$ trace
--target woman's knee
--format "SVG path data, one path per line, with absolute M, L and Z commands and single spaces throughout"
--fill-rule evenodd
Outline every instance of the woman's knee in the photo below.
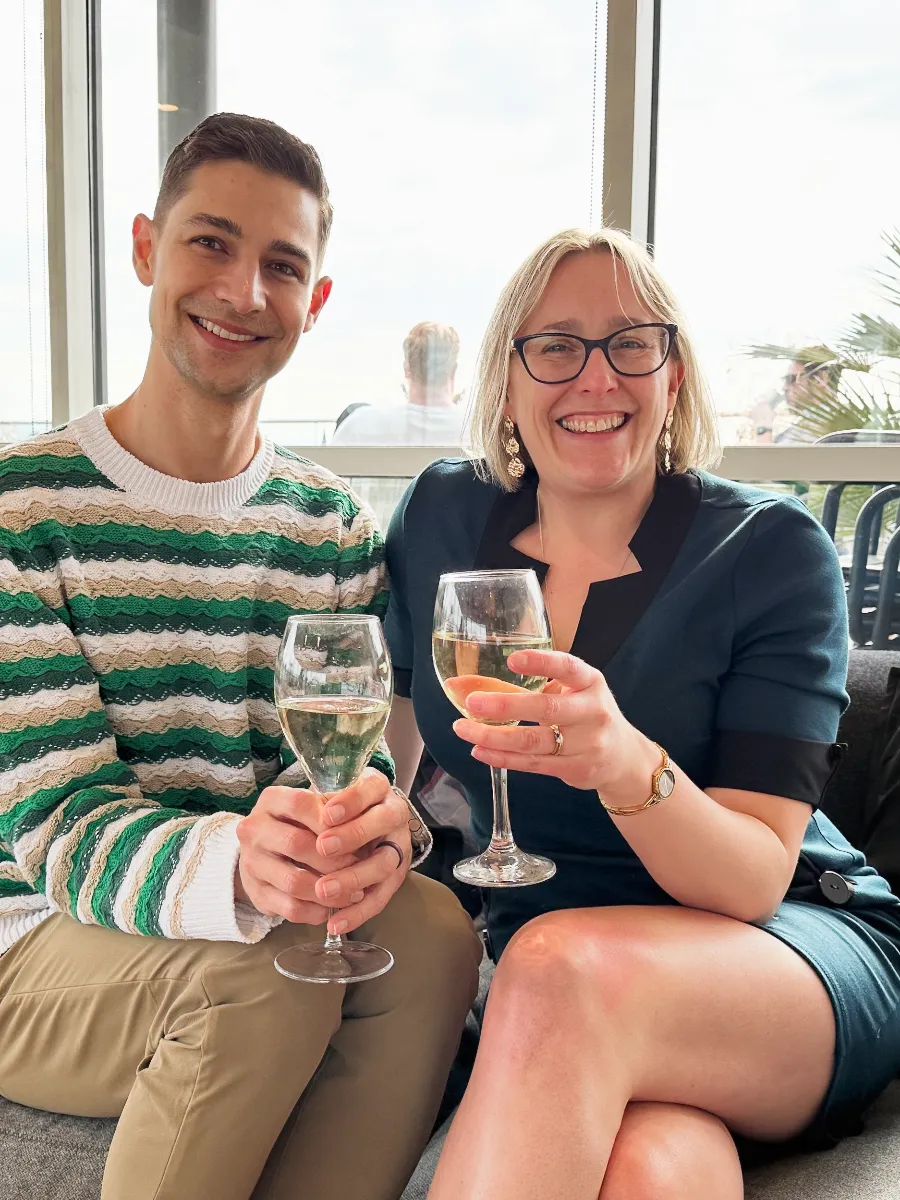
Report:
M 714 1197 L 718 1200 L 739 1200 L 743 1195 L 743 1178 L 736 1147 L 728 1129 L 717 1117 L 698 1109 L 676 1104 L 634 1103 L 628 1105 L 609 1161 L 599 1200 L 694 1200 L 698 1197 Z
M 606 910 L 565 910 L 549 913 L 530 921 L 515 934 L 501 957 L 491 989 L 491 1002 L 495 1008 L 525 1008 L 538 1011 L 547 1009 L 558 1019 L 563 1012 L 585 1007 L 592 1013 L 603 1013 L 607 1019 L 623 1007 L 646 975 L 648 958 L 640 938 L 618 927 L 615 917 L 616 909 Z

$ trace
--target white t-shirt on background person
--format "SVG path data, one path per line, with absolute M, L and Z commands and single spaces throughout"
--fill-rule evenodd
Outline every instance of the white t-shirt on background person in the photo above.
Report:
M 406 403 L 400 406 L 387 408 L 363 407 L 352 412 L 335 431 L 330 444 L 361 445 L 430 445 L 456 447 L 461 446 L 466 414 L 465 405 L 441 406 L 425 406 L 418 404 Z

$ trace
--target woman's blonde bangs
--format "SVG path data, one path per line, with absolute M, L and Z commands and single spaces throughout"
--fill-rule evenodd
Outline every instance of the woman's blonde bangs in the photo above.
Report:
M 639 301 L 656 320 L 679 325 L 674 353 L 685 369 L 673 415 L 671 430 L 671 470 L 678 472 L 710 466 L 720 458 L 717 424 L 711 399 L 687 330 L 684 315 L 646 250 L 621 231 L 610 229 L 593 232 L 573 228 L 558 233 L 539 246 L 514 274 L 501 294 L 490 321 L 479 352 L 470 411 L 470 426 L 473 452 L 483 463 L 483 472 L 509 492 L 517 489 L 518 481 L 509 474 L 502 415 L 507 395 L 512 341 L 539 302 L 557 264 L 570 253 L 603 252 L 611 254 L 617 267 L 621 264 Z

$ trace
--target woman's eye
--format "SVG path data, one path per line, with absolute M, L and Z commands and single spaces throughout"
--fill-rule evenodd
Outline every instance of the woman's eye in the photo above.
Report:
M 550 353 L 558 355 L 574 353 L 575 349 L 570 343 L 555 342 L 546 344 L 543 348 L 543 353 Z

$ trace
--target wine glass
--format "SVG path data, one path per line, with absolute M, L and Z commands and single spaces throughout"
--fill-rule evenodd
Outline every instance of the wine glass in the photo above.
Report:
M 364 770 L 384 730 L 390 712 L 393 682 L 390 658 L 379 619 L 369 615 L 295 615 L 288 618 L 278 655 L 275 673 L 275 702 L 284 736 L 296 754 L 314 792 L 325 793 L 340 791 L 355 782 Z M 300 944 L 283 951 L 275 960 L 276 969 L 292 979 L 318 983 L 354 983 L 374 978 L 390 970 L 394 959 L 388 950 L 362 941 L 347 942 L 339 935 L 327 933 L 324 942 Z
M 518 650 L 548 650 L 553 647 L 538 578 L 531 569 L 450 573 L 441 575 L 436 599 L 432 643 L 435 671 L 448 698 L 466 718 L 492 725 L 516 725 L 517 721 L 492 721 L 466 711 L 465 700 L 472 692 L 539 692 L 548 681 L 543 676 L 523 676 L 507 666 L 508 656 Z M 483 887 L 526 886 L 546 881 L 556 873 L 556 865 L 549 859 L 521 851 L 515 844 L 510 827 L 506 768 L 491 767 L 493 802 L 493 833 L 488 847 L 483 853 L 454 865 L 454 876 L 464 882 Z

